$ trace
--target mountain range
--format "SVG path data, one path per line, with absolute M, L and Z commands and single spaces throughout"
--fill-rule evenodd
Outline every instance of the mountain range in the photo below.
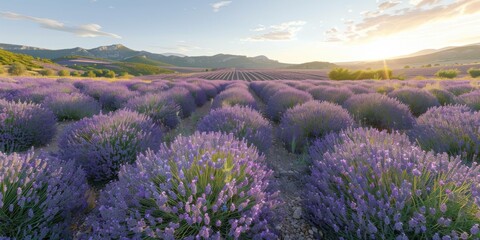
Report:
M 145 60 L 147 59 L 169 65 L 180 67 L 209 68 L 281 68 L 293 65 L 282 63 L 275 60 L 271 60 L 265 56 L 248 57 L 239 55 L 219 54 L 212 56 L 197 56 L 193 57 L 170 53 L 162 54 L 151 53 L 146 51 L 136 51 L 119 44 L 107 46 L 103 46 L 91 49 L 78 48 L 54 50 L 19 45 L 5 44 L 0 44 L 0 48 L 8 51 L 30 55 L 36 57 L 55 60 L 61 58 L 69 56 L 78 56 L 105 59 L 115 61 L 122 61 L 137 57 L 141 57 Z

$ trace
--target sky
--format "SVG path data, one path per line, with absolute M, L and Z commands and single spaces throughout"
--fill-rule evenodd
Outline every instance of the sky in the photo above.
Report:
M 1 0 L 0 5 L 0 43 L 18 44 L 53 49 L 81 47 L 88 48 L 116 44 L 122 44 L 134 50 L 144 50 L 156 53 L 178 53 L 190 56 L 213 55 L 221 53 L 251 56 L 263 55 L 282 62 L 295 63 L 314 61 L 340 62 L 366 60 L 378 60 L 412 53 L 420 50 L 480 43 L 480 0 L 334 0 L 231 0 L 225 1 L 211 0 L 7 0 Z

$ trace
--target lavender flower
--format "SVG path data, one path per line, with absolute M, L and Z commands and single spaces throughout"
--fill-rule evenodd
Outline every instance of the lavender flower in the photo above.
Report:
M 326 102 L 310 101 L 309 102 L 299 105 L 286 111 L 282 118 L 280 125 L 280 138 L 288 149 L 294 152 L 303 150 L 311 140 L 322 137 L 331 132 L 337 132 L 352 126 L 354 121 L 348 112 L 338 105 Z
M 425 152 L 410 142 L 406 135 L 371 129 L 346 130 L 333 137 L 328 137 L 313 146 L 310 153 L 313 163 L 312 172 L 307 185 L 305 203 L 308 216 L 318 227 L 324 229 L 324 233 L 331 234 L 325 237 L 349 239 L 432 239 L 446 237 L 454 239 L 466 232 L 470 232 L 479 221 L 480 203 L 480 167 L 474 164 L 470 167 L 462 164 L 459 158 L 449 158 L 447 154 L 439 155 Z M 471 236 L 474 239 L 480 237 L 479 233 Z
M 125 110 L 121 110 L 107 115 L 100 114 L 90 118 L 86 118 L 70 126 L 61 137 L 59 142 L 60 154 L 63 159 L 68 160 L 73 160 L 84 168 L 89 178 L 96 182 L 106 181 L 115 179 L 118 171 L 121 165 L 134 162 L 137 154 L 146 151 L 148 148 L 153 149 L 158 149 L 161 141 L 162 133 L 160 129 L 155 125 L 151 119 L 144 115 Z
M 212 103 L 212 107 L 213 109 L 218 108 L 238 105 L 241 106 L 249 107 L 257 110 L 257 106 L 256 101 L 249 91 L 247 90 L 249 89 L 239 88 L 230 88 L 226 90 L 225 90 L 215 97 Z
M 33 152 L 21 155 L 17 154 L 7 155 L 0 153 L 0 236 L 13 239 L 69 239 L 73 238 L 70 228 L 72 221 L 72 214 L 81 212 L 86 206 L 85 194 L 88 188 L 84 172 L 75 166 L 73 162 L 63 162 L 56 158 L 49 156 L 34 157 Z
M 351 113 L 356 120 L 362 124 L 380 129 L 387 129 L 391 130 L 394 129 L 398 130 L 411 128 L 415 122 L 415 120 L 407 106 L 394 99 L 388 97 L 377 93 L 371 94 L 362 94 L 353 96 L 344 103 L 344 107 Z
M 197 130 L 201 132 L 220 132 L 228 134 L 231 133 L 239 139 L 245 139 L 248 144 L 252 144 L 257 147 L 260 151 L 264 152 L 268 150 L 272 142 L 272 126 L 261 114 L 254 110 L 246 107 L 235 106 L 233 107 L 226 107 L 213 110 L 201 120 L 198 124 Z
M 100 112 L 101 108 L 100 104 L 96 100 L 89 96 L 83 94 L 77 93 L 55 93 L 46 97 L 43 103 L 43 105 L 53 111 L 53 112 L 59 120 L 79 120 L 85 117 L 90 117 Z
M 414 116 L 418 116 L 426 112 L 429 108 L 434 107 L 440 105 L 436 97 L 428 92 L 427 91 L 415 88 L 401 88 L 403 89 L 396 90 L 388 94 L 389 97 L 394 98 L 407 105 L 408 105 L 411 111 Z
M 138 157 L 135 165 L 124 165 L 119 174 L 119 180 L 108 185 L 100 194 L 97 211 L 86 220 L 92 231 L 92 238 L 97 239 L 151 238 L 166 239 L 277 239 L 276 235 L 270 230 L 270 212 L 277 205 L 276 195 L 268 187 L 272 172 L 266 169 L 263 160 L 253 148 L 249 148 L 245 142 L 238 141 L 231 135 L 196 133 L 190 137 L 178 137 L 169 148 L 164 145 L 158 153 L 149 152 Z M 211 193 L 207 196 L 205 189 L 210 183 Z M 242 210 L 230 206 L 243 206 Z M 243 193 L 245 197 L 238 197 Z M 225 205 L 226 209 L 220 211 Z
M 308 91 L 313 97 L 315 100 L 332 102 L 333 103 L 342 104 L 349 98 L 354 94 L 350 89 L 343 87 L 339 88 L 337 87 L 319 86 L 309 89 Z
M 313 98 L 310 94 L 296 89 L 290 88 L 286 88 L 279 91 L 269 98 L 266 109 L 267 114 L 269 118 L 273 121 L 279 121 L 280 119 L 287 110 L 297 105 L 313 100 Z
M 50 110 L 46 109 L 40 105 L 29 103 L 13 102 L 0 99 L 0 152 L 5 152 L 24 151 L 33 146 L 42 146 L 48 144 L 54 137 L 56 130 L 56 122 L 55 115 Z
M 480 112 L 472 112 L 470 108 L 460 105 L 446 106 L 433 108 L 428 111 L 417 119 L 417 124 L 409 134 L 413 140 L 417 141 L 422 148 L 426 150 L 432 150 L 438 153 L 446 152 L 451 155 L 461 155 L 464 160 L 471 161 L 478 161 L 480 152 Z
M 180 122 L 180 117 L 179 115 L 181 110 L 179 105 L 172 99 L 170 98 L 168 94 L 160 93 L 151 93 L 145 95 L 136 97 L 128 101 L 126 105 L 126 108 L 133 110 L 146 115 L 152 118 L 158 125 L 162 125 L 172 129 L 176 127 Z
M 168 98 L 172 99 L 179 105 L 181 109 L 181 113 L 180 117 L 183 118 L 189 117 L 195 110 L 196 109 L 196 105 L 195 100 L 191 94 L 186 88 L 180 87 L 175 87 L 165 92 L 166 95 L 168 95 Z

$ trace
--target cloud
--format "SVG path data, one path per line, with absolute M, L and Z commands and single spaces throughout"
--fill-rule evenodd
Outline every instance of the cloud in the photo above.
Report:
M 421 7 L 426 6 L 433 5 L 437 4 L 441 2 L 441 0 L 410 0 L 409 3 L 415 6 L 420 8 Z
M 231 1 L 221 1 L 219 2 L 218 2 L 211 4 L 212 8 L 214 12 L 219 12 L 221 8 L 225 7 L 231 4 L 233 2 Z
M 259 32 L 264 32 L 250 37 L 244 40 L 246 41 L 279 41 L 292 40 L 296 36 L 297 32 L 301 30 L 306 23 L 305 21 L 292 21 L 274 25 L 267 27 L 262 26 L 258 28 L 254 29 L 254 31 Z
M 77 36 L 84 37 L 97 37 L 101 36 L 117 38 L 121 38 L 119 35 L 111 33 L 101 31 L 101 26 L 97 24 L 88 24 L 77 26 L 67 26 L 63 23 L 58 21 L 46 18 L 41 18 L 29 16 L 11 12 L 0 12 L 0 16 L 6 19 L 15 20 L 25 20 L 29 21 L 34 22 L 40 25 L 40 27 L 47 29 L 60 31 L 65 32 L 72 33 Z
M 453 3 L 447 4 L 430 6 L 438 1 L 434 0 L 422 0 L 417 2 L 418 5 L 393 11 L 376 13 L 377 14 L 368 14 L 364 13 L 362 20 L 353 24 L 347 25 L 343 31 L 339 32 L 326 31 L 327 39 L 334 39 L 342 41 L 359 41 L 368 40 L 388 36 L 420 27 L 431 23 L 458 18 L 464 16 L 480 13 L 480 0 L 457 0 Z M 424 8 L 418 7 L 422 4 L 430 7 Z
M 385 2 L 384 2 L 378 5 L 378 7 L 380 11 L 384 11 L 392 8 L 402 3 L 399 1 L 387 1 Z

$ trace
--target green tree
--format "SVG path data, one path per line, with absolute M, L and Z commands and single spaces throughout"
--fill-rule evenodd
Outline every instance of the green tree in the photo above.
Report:
M 72 71 L 70 74 L 71 76 L 76 77 L 80 77 L 81 75 L 82 74 L 78 71 Z
M 27 69 L 26 68 L 23 64 L 19 63 L 15 63 L 11 64 L 8 70 L 9 74 L 17 76 L 21 75 L 25 73 L 26 73 Z
M 469 75 L 473 78 L 475 78 L 480 77 L 480 69 L 472 68 L 471 67 L 468 71 Z
M 97 76 L 94 71 L 87 71 L 86 72 L 85 71 L 83 75 L 84 77 L 88 77 L 92 78 L 97 77 Z
M 106 73 L 104 69 L 104 77 L 111 78 L 115 78 L 116 75 L 114 71 L 110 70 L 106 70 Z
M 458 69 L 449 69 L 445 70 L 441 69 L 443 70 L 439 70 L 435 75 L 440 78 L 445 78 L 452 79 L 456 77 L 457 77 L 460 72 Z
M 40 75 L 45 76 L 52 76 L 56 73 L 51 69 L 42 69 L 44 70 L 40 70 L 39 73 Z
M 58 73 L 59 76 L 70 76 L 70 71 L 63 69 L 65 70 L 60 70 Z

